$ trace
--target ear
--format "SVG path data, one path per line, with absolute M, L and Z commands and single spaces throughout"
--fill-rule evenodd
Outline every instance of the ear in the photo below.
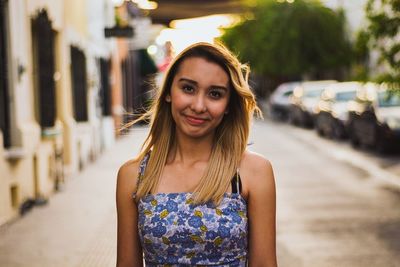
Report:
M 169 93 L 167 96 L 166 94 L 165 101 L 169 103 L 171 102 L 171 97 Z
M 229 111 L 228 108 L 224 113 L 226 116 L 229 112 Z

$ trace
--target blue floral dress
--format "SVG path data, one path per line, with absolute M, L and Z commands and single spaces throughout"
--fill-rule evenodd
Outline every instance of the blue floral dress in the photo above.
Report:
M 222 266 L 246 266 L 247 262 L 248 228 L 247 205 L 240 193 L 225 194 L 219 206 L 215 206 L 212 202 L 194 205 L 191 193 L 160 193 L 147 195 L 138 201 L 138 228 L 141 244 L 143 249 L 146 266 L 191 266 L 195 265 Z M 147 163 L 148 157 L 147 155 L 140 165 L 139 182 Z

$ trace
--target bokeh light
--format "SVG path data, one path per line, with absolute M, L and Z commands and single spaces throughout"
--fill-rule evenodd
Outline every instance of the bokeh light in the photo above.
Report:
M 181 52 L 186 47 L 197 42 L 213 42 L 215 38 L 219 37 L 222 33 L 221 29 L 236 23 L 239 21 L 239 17 L 232 15 L 213 15 L 204 17 L 189 19 L 178 20 L 172 21 L 169 28 L 162 30 L 156 41 L 157 45 L 161 45 L 168 41 L 171 41 L 177 53 Z

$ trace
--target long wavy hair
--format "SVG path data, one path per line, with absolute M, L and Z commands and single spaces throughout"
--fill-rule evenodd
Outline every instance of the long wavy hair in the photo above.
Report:
M 215 204 L 219 204 L 230 184 L 232 178 L 236 172 L 247 145 L 251 122 L 254 112 L 262 118 L 261 110 L 257 107 L 255 97 L 248 84 L 249 70 L 248 66 L 240 63 L 236 57 L 225 47 L 221 44 L 197 43 L 190 46 L 180 53 L 174 60 L 167 71 L 161 88 L 158 92 L 152 105 L 148 112 L 137 120 L 150 119 L 150 131 L 142 146 L 141 150 L 136 160 L 141 161 L 151 151 L 150 157 L 144 175 L 140 179 L 136 195 L 136 200 L 150 193 L 154 193 L 158 186 L 163 169 L 166 164 L 168 155 L 175 143 L 175 123 L 171 111 L 171 103 L 166 102 L 166 96 L 170 94 L 172 84 L 182 62 L 187 58 L 198 57 L 217 64 L 223 68 L 229 77 L 229 84 L 231 93 L 228 105 L 228 112 L 217 127 L 215 131 L 210 158 L 206 169 L 194 191 L 193 198 L 194 203 L 203 203 L 212 200 Z

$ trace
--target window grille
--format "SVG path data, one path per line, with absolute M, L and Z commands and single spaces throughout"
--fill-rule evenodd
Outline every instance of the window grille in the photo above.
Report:
M 84 52 L 77 47 L 71 46 L 71 73 L 72 85 L 73 99 L 74 115 L 75 119 L 79 122 L 88 121 L 87 96 L 87 85 L 86 62 L 86 58 Z
M 100 60 L 100 74 L 101 80 L 100 95 L 102 111 L 102 115 L 105 116 L 110 116 L 111 114 L 111 99 L 110 82 L 109 78 L 110 72 L 110 61 L 102 58 Z
M 48 17 L 46 10 L 41 10 L 37 16 L 32 21 L 33 50 L 35 74 L 36 92 L 37 117 L 42 128 L 49 127 L 54 127 L 55 123 L 56 115 L 55 88 L 54 74 L 55 70 L 54 32 L 52 28 L 52 24 Z
M 8 69 L 7 38 L 6 17 L 6 10 L 7 4 L 5 0 L 0 0 L 0 129 L 2 133 L 3 137 L 3 146 L 6 148 L 11 147 L 10 126 L 9 106 Z

